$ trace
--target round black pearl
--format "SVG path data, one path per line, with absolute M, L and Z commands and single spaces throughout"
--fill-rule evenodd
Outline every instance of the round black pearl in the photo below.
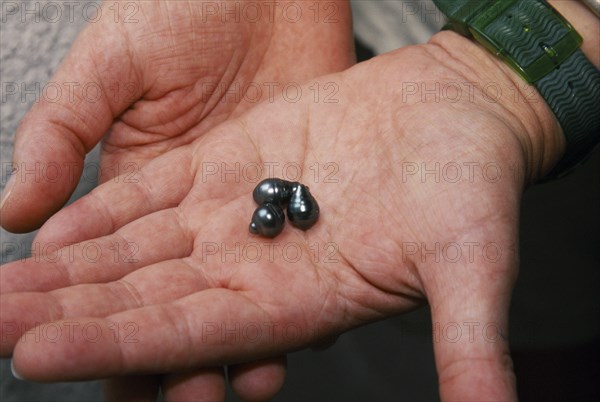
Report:
M 313 226 L 318 220 L 320 211 L 319 206 L 307 187 L 299 183 L 297 183 L 290 198 L 287 208 L 287 215 L 292 225 L 302 230 L 306 230 Z
M 251 222 L 249 226 L 249 231 L 254 234 L 257 234 L 269 238 L 275 238 L 283 229 L 285 221 L 285 216 L 282 208 L 278 205 L 270 203 L 265 203 L 257 208 L 254 212 Z

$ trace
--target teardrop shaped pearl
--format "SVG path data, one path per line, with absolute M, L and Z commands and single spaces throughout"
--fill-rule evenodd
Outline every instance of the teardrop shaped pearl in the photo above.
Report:
M 289 220 L 292 225 L 302 230 L 306 230 L 313 226 L 318 220 L 320 212 L 318 203 L 312 195 L 307 187 L 299 183 L 294 183 L 295 187 L 288 204 L 287 211 L 287 215 Z

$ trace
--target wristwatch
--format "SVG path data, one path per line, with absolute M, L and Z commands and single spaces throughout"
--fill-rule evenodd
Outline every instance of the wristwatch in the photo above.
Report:
M 434 0 L 435 5 L 450 19 L 445 29 L 451 29 L 478 42 L 513 68 L 526 82 L 534 85 L 555 114 L 563 130 L 566 140 L 566 153 L 545 179 L 560 178 L 585 160 L 600 141 L 600 73 L 579 49 L 582 39 L 569 22 L 545 1 L 539 0 Z

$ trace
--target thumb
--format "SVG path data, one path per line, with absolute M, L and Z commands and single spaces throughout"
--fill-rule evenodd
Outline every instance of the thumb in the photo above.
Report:
M 517 400 L 516 383 L 509 351 L 508 334 L 508 313 L 512 284 L 514 275 L 510 269 L 499 270 L 488 263 L 470 272 L 464 272 L 465 276 L 457 275 L 452 279 L 443 280 L 431 293 L 430 301 L 432 317 L 434 350 L 439 380 L 440 393 L 442 401 L 479 401 L 483 400 L 506 401 Z
M 108 17 L 103 17 L 95 23 L 89 24 L 79 36 L 54 76 L 44 89 L 39 100 L 22 120 L 16 134 L 13 156 L 13 173 L 6 186 L 0 206 L 0 219 L 2 227 L 13 232 L 25 232 L 34 230 L 65 204 L 77 185 L 83 168 L 84 157 L 102 137 L 109 128 L 114 118 L 132 103 L 141 91 L 126 38 L 115 22 Z

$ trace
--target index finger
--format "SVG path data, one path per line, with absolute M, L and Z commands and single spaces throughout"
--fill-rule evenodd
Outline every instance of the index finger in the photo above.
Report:
M 35 328 L 24 335 L 18 342 L 13 355 L 14 369 L 24 378 L 39 381 L 78 380 L 141 373 L 181 371 L 279 355 L 286 351 L 300 348 L 314 337 L 314 333 L 309 333 L 299 316 L 292 314 L 285 318 L 254 302 L 240 292 L 224 289 L 209 289 L 181 299 L 173 303 L 146 307 L 109 316 L 105 319 L 88 318 L 50 323 Z M 59 328 L 62 335 L 58 340 L 36 335 L 54 331 Z

